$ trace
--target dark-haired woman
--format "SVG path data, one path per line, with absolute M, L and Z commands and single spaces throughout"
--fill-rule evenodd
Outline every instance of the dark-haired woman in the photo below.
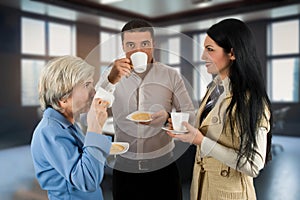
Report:
M 270 129 L 272 122 L 270 101 L 266 93 L 265 86 L 258 57 L 257 57 L 254 39 L 248 27 L 242 21 L 235 19 L 226 19 L 209 28 L 207 34 L 204 44 L 205 49 L 201 58 L 205 61 L 207 72 L 215 76 L 214 80 L 210 83 L 207 92 L 202 101 L 197 116 L 196 128 L 189 124 L 184 122 L 189 132 L 182 135 L 175 135 L 169 132 L 168 134 L 185 142 L 189 142 L 197 145 L 192 184 L 191 189 L 191 200 L 244 199 L 255 200 L 256 196 L 252 178 L 257 176 L 269 158 L 270 150 L 271 136 Z

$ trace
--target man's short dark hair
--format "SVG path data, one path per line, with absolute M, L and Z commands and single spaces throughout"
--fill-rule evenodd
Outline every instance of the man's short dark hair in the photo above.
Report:
M 150 23 L 145 20 L 141 19 L 133 19 L 125 24 L 121 31 L 121 37 L 123 42 L 124 36 L 124 32 L 150 32 L 152 38 L 154 38 L 154 32 L 153 27 Z

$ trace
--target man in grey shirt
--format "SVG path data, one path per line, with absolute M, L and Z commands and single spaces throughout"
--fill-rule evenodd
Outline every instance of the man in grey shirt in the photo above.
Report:
M 112 106 L 112 110 L 115 132 L 115 141 L 122 142 L 128 142 L 130 145 L 129 151 L 117 157 L 113 172 L 113 194 L 114 200 L 123 199 L 162 199 L 166 197 L 173 200 L 182 199 L 181 185 L 173 151 L 175 146 L 174 140 L 169 136 L 161 128 L 169 117 L 169 113 L 173 110 L 190 113 L 190 123 L 194 122 L 194 107 L 183 80 L 177 70 L 164 64 L 155 61 L 153 57 L 154 45 L 154 31 L 152 26 L 148 22 L 138 19 L 134 19 L 126 24 L 122 30 L 122 44 L 126 57 L 115 60 L 111 69 L 103 74 L 98 85 L 109 91 L 114 92 L 115 100 Z M 146 53 L 148 57 L 146 71 L 141 73 L 135 72 L 130 59 L 130 55 L 138 51 Z M 128 120 L 126 117 L 136 111 L 145 111 L 153 113 L 151 117 L 153 121 L 146 123 L 139 123 Z

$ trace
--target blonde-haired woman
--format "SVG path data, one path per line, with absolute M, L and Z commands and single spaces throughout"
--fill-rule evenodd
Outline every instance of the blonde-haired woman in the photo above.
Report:
M 31 146 L 32 157 L 37 178 L 42 188 L 48 191 L 48 197 L 50 200 L 57 199 L 103 199 L 102 191 L 99 185 L 103 177 L 105 161 L 111 147 L 111 143 L 107 137 L 101 134 L 103 125 L 107 118 L 107 102 L 98 99 L 94 99 L 95 91 L 93 82 L 94 68 L 80 58 L 71 56 L 62 56 L 54 59 L 48 62 L 42 72 L 39 84 L 39 96 L 40 102 L 43 112 L 43 117 L 34 131 Z M 80 114 L 88 111 L 87 124 L 87 132 L 85 137 L 75 121 Z

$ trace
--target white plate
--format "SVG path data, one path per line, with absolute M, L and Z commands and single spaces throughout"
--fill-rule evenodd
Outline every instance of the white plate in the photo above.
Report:
M 112 147 L 111 145 L 110 153 L 108 154 L 113 155 L 115 155 L 122 154 L 128 151 L 129 147 L 129 143 L 125 142 L 112 142 Z
M 170 132 L 174 134 L 183 134 L 188 132 L 188 130 L 177 131 L 175 130 L 171 130 L 167 127 L 162 127 L 163 130 Z
M 126 117 L 127 119 L 135 122 L 148 122 L 152 121 L 152 119 L 144 120 L 137 120 L 132 118 L 132 117 L 134 114 L 143 113 L 147 113 L 151 115 L 152 113 L 153 115 L 153 112 L 143 111 L 136 111 L 130 114 Z

